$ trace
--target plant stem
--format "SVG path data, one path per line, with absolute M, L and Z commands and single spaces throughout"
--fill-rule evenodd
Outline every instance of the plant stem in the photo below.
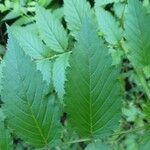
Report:
M 125 131 L 120 132 L 116 133 L 113 134 L 113 136 L 125 134 L 133 133 L 139 131 L 144 130 L 149 127 L 149 125 L 145 125 L 140 127 L 139 127 Z
M 150 88 L 149 88 L 144 76 L 143 71 L 139 69 L 135 69 L 136 72 L 138 76 L 144 90 L 149 100 L 150 100 Z
M 89 138 L 85 139 L 81 139 L 68 142 L 63 145 L 66 145 L 73 144 L 82 142 L 91 141 L 91 139 L 87 139 Z

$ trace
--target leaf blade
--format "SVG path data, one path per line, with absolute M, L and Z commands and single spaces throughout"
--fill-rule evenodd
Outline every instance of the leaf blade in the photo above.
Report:
M 68 79 L 66 83 L 66 92 L 65 101 L 67 113 L 68 113 L 71 125 L 74 127 L 79 135 L 85 137 L 93 136 L 94 137 L 99 137 L 103 135 L 103 133 L 110 134 L 111 130 L 113 130 L 116 125 L 121 112 L 120 108 L 121 104 L 120 89 L 119 84 L 117 80 L 118 74 L 118 69 L 111 65 L 112 61 L 107 49 L 104 45 L 102 41 L 100 41 L 96 31 L 93 27 L 89 22 L 85 22 L 79 35 L 77 44 L 73 50 L 72 58 L 71 56 L 70 61 L 70 70 L 67 75 Z M 108 62 L 104 62 L 105 59 Z
M 65 19 L 67 23 L 69 30 L 71 31 L 71 35 L 76 38 L 78 33 L 80 30 L 83 20 L 86 15 L 90 17 L 91 17 L 92 13 L 90 6 L 90 4 L 85 0 L 79 1 L 81 0 L 64 0 L 64 11 Z
M 37 25 L 39 29 L 41 36 L 47 45 L 49 47 L 54 51 L 59 52 L 63 52 L 67 49 L 68 45 L 68 39 L 67 34 L 61 23 L 50 13 L 43 8 L 39 6 L 37 6 L 36 9 L 36 17 Z
M 0 149 L 3 150 L 12 150 L 12 140 L 9 132 L 7 128 L 6 130 L 4 123 L 5 117 L 2 111 L 2 109 L 0 109 Z
M 16 133 L 28 143 L 29 143 L 36 147 L 44 147 L 49 145 L 54 140 L 56 140 L 59 135 L 59 122 L 58 124 L 59 118 L 59 109 L 55 102 L 55 95 L 48 95 L 48 88 L 45 82 L 43 82 L 40 72 L 37 72 L 35 64 L 31 61 L 30 57 L 26 55 L 17 42 L 15 38 L 11 33 L 11 30 L 9 29 L 8 51 L 5 58 L 5 66 L 3 70 L 4 74 L 2 94 L 2 99 L 4 103 L 3 107 L 6 114 L 8 116 L 9 124 L 14 130 L 15 128 Z
M 99 26 L 100 32 L 101 30 L 104 34 L 106 41 L 110 43 L 110 44 L 114 44 L 115 45 L 119 43 L 122 37 L 122 31 L 120 27 L 119 29 L 119 26 L 116 21 L 114 17 L 107 11 L 106 11 L 102 8 L 96 8 L 96 13 L 97 19 Z
M 149 38 L 150 30 L 149 25 L 150 27 L 150 16 L 140 2 L 135 0 L 129 0 L 126 11 L 127 12 L 125 16 L 125 29 L 126 47 L 127 47 L 129 51 L 128 56 L 130 60 L 134 66 L 139 68 L 140 67 L 149 66 L 150 64 L 149 62 L 150 58 L 150 52 L 149 54 L 150 45 Z

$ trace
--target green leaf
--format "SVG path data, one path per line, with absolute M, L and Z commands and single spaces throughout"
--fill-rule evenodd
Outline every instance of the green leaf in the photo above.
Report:
M 51 81 L 52 75 L 52 62 L 48 60 L 43 60 L 45 59 L 41 60 L 40 60 L 36 62 L 37 66 L 37 69 L 40 70 L 43 76 L 43 80 L 44 80 L 49 84 L 53 82 Z
M 22 12 L 13 10 L 9 12 L 2 20 L 3 21 L 14 19 L 20 16 L 22 14 L 20 13 Z
M 150 15 L 146 13 L 148 12 L 146 10 L 142 5 L 142 3 L 137 0 L 129 0 L 128 5 L 126 10 L 125 21 L 125 29 L 126 47 L 128 48 L 129 52 L 129 56 L 128 56 L 134 67 L 142 67 L 150 65 L 150 41 L 149 37 L 150 33 Z
M 118 44 L 122 37 L 122 31 L 115 19 L 110 13 L 111 12 L 106 11 L 102 8 L 96 8 L 96 13 L 97 19 L 99 26 L 100 31 L 102 31 L 105 37 L 106 41 L 110 43 L 111 44 Z
M 6 130 L 4 123 L 5 117 L 3 113 L 1 107 L 0 110 L 0 150 L 12 150 L 12 140 L 10 136 L 10 134 L 8 130 L 7 128 Z
M 97 7 L 102 6 L 115 2 L 119 2 L 121 0 L 95 0 L 95 6 Z
M 25 53 L 29 55 L 34 59 L 40 59 L 44 58 L 43 54 L 45 50 L 44 47 L 43 43 L 42 42 L 39 37 L 35 34 L 34 34 L 25 28 L 21 27 L 14 26 L 10 28 L 12 29 L 11 30 L 13 34 L 17 40 L 17 41 L 21 47 L 25 52 Z
M 100 141 L 96 141 L 96 142 L 90 144 L 84 149 L 87 150 L 112 150 L 112 148 L 108 145 L 104 144 Z
M 2 86 L 2 81 L 3 75 L 2 71 L 4 66 L 4 62 L 3 60 L 0 64 L 0 92 L 1 94 Z
M 140 145 L 139 146 L 139 150 L 149 150 L 150 146 L 150 141 L 146 141 L 148 142 L 143 143 Z
M 150 78 L 150 65 L 148 66 L 144 66 L 143 71 L 146 77 L 146 78 Z
M 13 24 L 13 25 L 18 26 L 29 24 L 33 22 L 35 18 L 33 17 L 22 16 L 22 17 L 16 20 Z
M 122 19 L 123 15 L 124 17 L 124 12 L 126 4 L 124 3 L 118 2 L 120 3 L 116 3 L 113 5 L 113 9 L 115 13 L 115 14 L 118 18 Z
M 25 52 L 27 54 L 34 60 L 36 60 L 37 68 L 39 70 L 42 72 L 43 78 L 49 84 L 51 80 L 51 62 L 48 60 L 43 59 L 46 57 L 45 54 L 50 53 L 44 45 L 37 35 L 31 32 L 25 28 L 17 27 L 13 26 L 15 27 L 11 27 L 11 32 L 12 30 L 13 34 L 17 40 L 17 41 L 21 47 Z
M 146 104 L 146 106 L 144 108 L 144 112 L 146 116 L 146 119 L 150 121 L 150 103 L 149 100 Z
M 38 0 L 38 3 L 43 6 L 45 7 L 49 5 L 52 1 L 53 0 Z
M 112 58 L 102 40 L 99 39 L 96 29 L 87 21 L 85 21 L 78 37 L 78 41 L 73 49 L 73 53 L 70 58 L 70 68 L 68 72 L 66 86 L 66 93 L 65 98 L 66 110 L 68 114 L 69 120 L 71 124 L 76 130 L 79 135 L 85 137 L 98 137 L 105 136 L 110 133 L 116 127 L 120 117 L 121 111 L 121 103 L 120 88 L 118 79 L 119 69 L 111 65 L 112 63 Z
M 61 23 L 48 11 L 47 11 L 43 8 L 39 6 L 37 6 L 36 9 L 36 19 L 37 23 L 41 36 L 42 37 L 44 41 L 47 45 L 49 47 L 54 51 L 59 52 L 63 52 L 67 49 L 68 45 L 68 39 L 67 34 Z
M 5 51 L 5 47 L 4 46 L 0 44 L 0 55 L 4 55 Z
M 67 21 L 67 25 L 70 31 L 71 31 L 71 35 L 75 37 L 76 38 L 78 33 L 80 30 L 83 20 L 85 16 L 89 16 L 89 18 L 92 14 L 91 7 L 90 9 L 90 4 L 85 0 L 64 0 L 64 8 L 65 20 Z
M 8 122 L 10 127 L 15 130 L 16 134 L 28 143 L 36 147 L 48 147 L 49 144 L 54 142 L 58 137 L 59 133 L 59 118 L 60 112 L 58 107 L 56 104 L 56 99 L 54 95 L 48 93 L 50 92 L 46 83 L 42 79 L 42 75 L 36 69 L 36 65 L 31 60 L 29 56 L 25 54 L 19 45 L 14 37 L 9 30 L 9 38 L 7 47 L 8 47 L 7 53 L 5 57 L 5 66 L 3 70 L 4 76 L 2 83 L 3 87 L 2 92 L 2 100 L 4 103 L 4 109 L 5 113 L 8 117 Z
M 63 100 L 63 97 L 65 93 L 64 84 L 66 80 L 66 71 L 65 71 L 68 66 L 69 66 L 69 61 L 68 63 L 69 59 L 70 53 L 63 53 L 65 54 L 61 54 L 55 61 L 53 67 L 53 80 L 54 86 L 59 98 L 61 99 L 59 100 Z

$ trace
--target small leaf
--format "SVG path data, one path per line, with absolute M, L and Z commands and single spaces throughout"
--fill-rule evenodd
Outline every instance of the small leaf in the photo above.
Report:
M 36 19 L 39 30 L 42 38 L 47 45 L 49 47 L 54 51 L 59 52 L 63 52 L 67 49 L 68 45 L 68 39 L 67 34 L 65 30 L 59 21 L 48 11 L 47 11 L 43 8 L 39 6 L 37 6 L 36 9 Z
M 69 59 L 70 53 L 63 53 L 65 54 L 61 54 L 55 61 L 53 67 L 53 80 L 54 86 L 59 98 L 61 99 L 59 100 L 63 100 L 63 97 L 65 93 L 64 84 L 66 80 L 66 69 L 69 65 L 69 61 L 68 63 Z
M 76 38 L 78 33 L 80 30 L 83 20 L 85 16 L 90 16 L 88 17 L 92 16 L 92 11 L 90 7 L 90 4 L 85 0 L 64 0 L 64 8 L 65 20 L 67 21 L 67 25 L 70 31 L 71 31 L 71 35 L 75 37 Z
M 5 117 L 3 113 L 1 107 L 0 110 L 0 150 L 12 150 L 12 140 L 9 132 L 7 128 L 6 130 L 4 123 Z
M 37 69 L 40 70 L 43 76 L 43 80 L 47 82 L 49 84 L 53 82 L 51 81 L 52 75 L 52 62 L 48 60 L 43 60 L 45 59 L 41 60 L 40 60 L 36 62 L 37 66 Z
M 133 66 L 138 68 L 142 68 L 145 66 L 149 66 L 150 64 L 150 37 L 149 39 L 150 31 L 150 13 L 149 15 L 144 7 L 143 7 L 141 2 L 137 0 L 129 0 L 128 3 L 125 16 L 125 29 L 126 47 L 128 48 L 129 52 L 128 56 Z
M 37 69 L 40 70 L 43 76 L 43 79 L 49 84 L 51 80 L 51 72 L 52 74 L 51 67 L 51 62 L 49 60 L 45 60 L 45 54 L 49 54 L 50 53 L 49 51 L 36 34 L 35 34 L 31 32 L 25 28 L 17 27 L 11 27 L 11 32 L 12 30 L 13 34 L 17 40 L 17 41 L 21 47 L 25 52 L 27 54 L 34 60 L 36 60 L 37 65 Z
M 102 6 L 115 2 L 119 2 L 121 0 L 95 0 L 95 6 L 97 7 Z
M 45 50 L 44 47 L 44 46 L 42 42 L 36 34 L 34 34 L 28 30 L 26 28 L 13 26 L 12 28 L 11 26 L 11 31 L 15 37 L 17 39 L 18 43 L 25 52 L 25 53 L 29 55 L 34 59 L 40 59 L 45 58 L 42 56 L 42 52 L 43 54 Z
M 100 141 L 96 141 L 96 142 L 90 144 L 84 149 L 87 150 L 112 150 L 112 148 L 108 145 L 104 144 Z
M 38 2 L 40 5 L 45 7 L 49 5 L 52 1 L 53 0 L 38 0 Z
M 102 8 L 96 8 L 96 14 L 99 26 L 100 31 L 102 31 L 107 42 L 109 42 L 111 44 L 118 44 L 122 37 L 122 31 L 118 24 L 117 23 L 114 17 L 107 11 L 106 11 Z

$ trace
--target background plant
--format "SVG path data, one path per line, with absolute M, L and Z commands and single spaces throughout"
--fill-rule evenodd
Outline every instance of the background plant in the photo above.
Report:
M 133 150 L 148 150 L 150 134 L 149 130 L 150 108 L 150 89 L 149 85 L 150 69 L 150 56 L 149 51 L 150 47 L 149 36 L 150 16 L 149 11 L 150 5 L 148 0 L 141 1 L 135 0 L 110 0 L 105 1 L 97 0 L 93 1 L 79 0 L 72 0 L 56 1 L 52 0 L 38 1 L 7 1 L 1 1 L 0 7 L 1 17 L 0 31 L 1 35 L 0 56 L 1 54 L 0 75 L 0 90 L 1 96 L 0 119 L 0 149 L 45 149 L 64 150 L 68 149 L 73 150 L 96 150 L 100 149 Z

